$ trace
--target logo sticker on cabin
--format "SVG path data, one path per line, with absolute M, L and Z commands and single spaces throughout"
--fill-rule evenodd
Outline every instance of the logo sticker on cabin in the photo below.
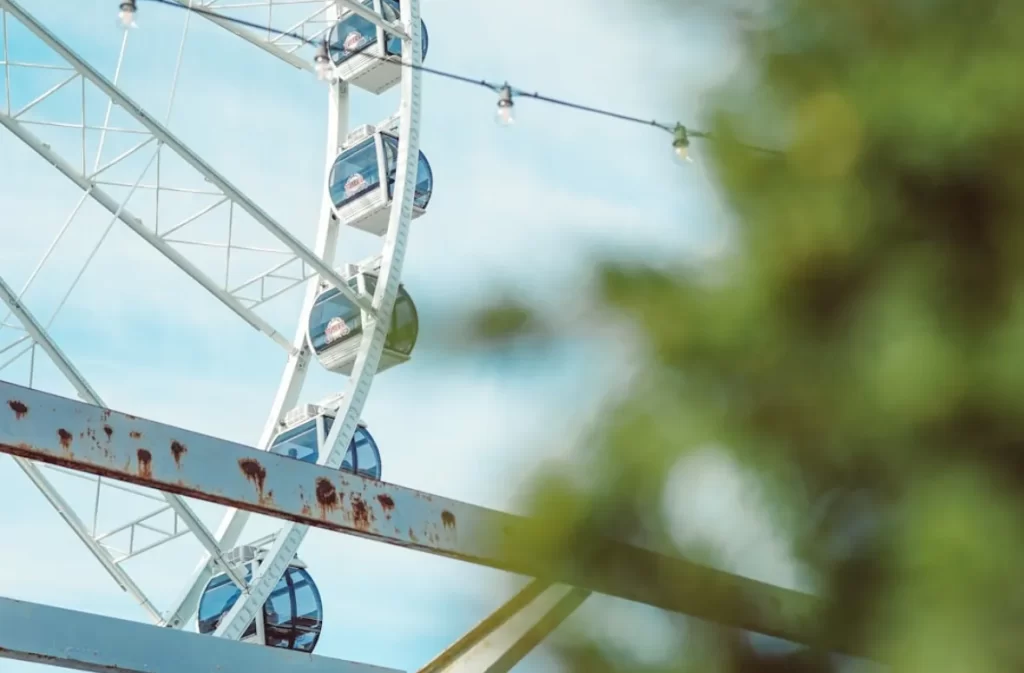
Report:
M 355 51 L 364 45 L 366 40 L 360 32 L 356 31 L 351 31 L 346 37 L 343 43 L 344 49 L 349 52 Z
M 329 344 L 349 334 L 351 330 L 345 321 L 339 317 L 334 317 L 328 323 L 325 332 L 325 341 Z
M 367 183 L 363 176 L 359 173 L 353 173 L 347 180 L 344 186 L 346 196 L 351 196 L 362 190 L 366 185 Z

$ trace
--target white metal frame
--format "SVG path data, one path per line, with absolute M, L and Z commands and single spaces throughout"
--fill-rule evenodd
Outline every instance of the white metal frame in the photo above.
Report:
M 267 450 L 278 430 L 278 426 L 285 413 L 297 404 L 311 359 L 307 341 L 308 316 L 319 293 L 320 283 L 316 277 L 308 280 L 301 316 L 291 343 L 291 353 L 283 373 L 259 442 L 261 450 Z M 334 82 L 329 85 L 327 144 L 323 198 L 319 227 L 313 251 L 327 264 L 333 264 L 339 236 L 338 223 L 332 221 L 328 188 L 329 172 L 348 125 L 349 109 L 348 87 L 344 83 Z M 160 623 L 181 629 L 194 615 L 203 590 L 213 575 L 212 554 L 207 554 L 201 559 L 178 599 L 162 618 Z M 216 534 L 220 549 L 229 549 L 237 545 L 250 514 L 240 510 L 231 510 L 225 516 Z
M 167 144 L 209 181 L 222 189 L 221 202 L 240 206 L 293 249 L 294 258 L 328 272 L 327 283 L 339 277 L 281 227 L 125 95 L 114 82 L 108 81 L 13 0 L 0 2 L 4 49 L 0 63 L 7 77 L 0 123 L 84 190 L 81 199 L 21 293 L 16 293 L 0 278 L 0 299 L 20 322 L 27 335 L 12 345 L 31 342 L 19 353 L 0 366 L 0 370 L 18 359 L 27 350 L 43 349 L 83 400 L 101 405 L 99 397 L 20 299 L 89 196 L 114 215 L 100 242 L 119 219 L 206 288 L 237 314 L 293 353 L 293 346 L 225 287 L 219 287 L 170 244 L 176 241 L 168 236 L 205 212 L 208 208 L 163 232 L 150 231 L 124 205 L 140 187 L 146 172 L 155 161 L 159 167 L 160 149 Z M 97 477 L 91 531 L 36 465 L 18 458 L 17 463 L 124 591 L 128 592 L 158 621 L 162 615 L 124 569 L 122 562 L 190 532 L 194 535 L 219 568 L 224 568 L 236 586 L 246 587 L 240 575 L 224 564 L 221 550 L 212 534 L 179 497 L 168 493 L 151 496 L 144 491 L 111 484 Z M 18 110 L 11 110 L 11 68 L 51 69 L 55 66 L 16 62 L 9 57 L 8 16 L 21 23 L 68 64 L 55 68 L 71 74 Z M 77 79 L 81 84 L 82 166 L 77 168 L 28 130 L 30 125 L 68 126 L 61 123 L 26 119 L 26 114 Z M 100 533 L 95 526 L 103 487 L 121 489 L 138 496 L 166 501 L 167 505 Z M 144 170 L 123 202 L 119 202 L 102 187 L 105 171 L 148 146 L 154 150 Z M 108 133 L 133 131 L 109 127 L 113 105 L 122 106 L 146 130 L 133 130 L 145 139 L 100 166 L 102 147 Z M 103 128 L 90 128 L 85 114 L 86 82 L 93 84 L 109 98 Z M 86 130 L 101 130 L 100 145 L 91 172 L 86 165 Z M 109 540 L 120 532 L 128 531 L 129 548 L 116 556 Z M 148 530 L 161 536 L 156 542 L 135 547 L 135 530 Z M 167 511 L 174 517 L 169 531 L 151 523 Z M 172 105 L 181 62 L 180 52 L 171 89 Z M 119 75 L 127 43 L 127 33 L 121 45 L 117 68 Z M 86 267 L 99 247 L 98 243 L 86 261 Z
M 12 67 L 53 67 L 11 62 L 7 55 L 7 26 L 8 14 L 28 29 L 66 62 L 67 78 L 15 112 L 11 108 L 9 77 L 0 123 L 82 189 L 84 194 L 57 241 L 87 198 L 94 199 L 114 216 L 109 227 L 119 219 L 247 322 L 285 348 L 290 355 L 266 426 L 262 446 L 266 445 L 282 412 L 294 404 L 302 385 L 309 359 L 305 343 L 305 324 L 299 324 L 295 339 L 288 341 L 252 309 L 300 283 L 309 281 L 306 313 L 319 285 L 337 287 L 368 315 L 377 312 L 370 299 L 352 290 L 331 265 L 337 241 L 336 225 L 323 216 L 316 251 L 312 252 L 126 95 L 115 84 L 104 77 L 13 0 L 1 0 L 5 51 L 0 65 L 9 73 Z M 189 591 L 165 620 L 119 564 L 191 531 L 208 553 L 195 579 L 205 579 L 212 568 L 225 568 L 220 550 L 234 546 L 247 516 L 243 514 L 226 523 L 215 538 L 175 495 L 166 495 L 168 507 L 146 513 L 102 533 L 88 529 L 35 466 L 19 460 L 19 464 L 123 588 L 131 593 L 157 620 L 182 625 L 176 617 L 183 603 L 192 613 L 198 595 Z M 221 286 L 200 271 L 172 243 L 202 245 L 194 241 L 171 238 L 179 229 L 224 203 L 246 213 L 284 244 L 286 259 L 235 289 L 227 286 L 229 268 L 225 270 L 225 284 Z M 136 190 L 149 186 L 142 184 L 147 170 L 156 162 L 159 189 L 160 150 L 168 146 L 219 191 L 208 191 L 220 197 L 217 202 L 160 232 L 160 221 L 152 231 L 124 205 Z M 81 80 L 83 165 L 79 169 L 31 132 L 25 114 L 73 81 Z M 107 121 L 101 129 L 101 145 L 108 132 L 134 132 L 143 139 L 129 150 L 100 166 L 100 149 L 91 172 L 85 165 L 85 133 L 91 128 L 85 115 L 85 90 L 88 81 L 108 97 Z M 20 306 L 21 293 L 4 292 L 4 300 L 28 328 L 26 335 L 13 345 L 31 342 L 7 364 L 40 344 L 87 402 L 100 401 L 41 326 Z M 331 117 L 328 142 L 328 168 L 332 163 L 347 124 L 347 87 L 341 82 L 331 86 Z M 154 151 L 140 177 L 132 184 L 104 182 L 104 171 L 148 147 Z M 108 129 L 111 109 L 115 104 L 126 110 L 141 125 L 141 129 Z M 137 548 L 134 543 L 136 529 L 154 531 L 163 537 L 156 542 Z M 115 555 L 108 542 L 116 533 L 129 532 L 129 548 Z M 121 203 L 103 188 L 107 185 L 132 188 L 127 198 Z M 169 510 L 174 516 L 170 531 L 153 525 L 154 520 Z M 287 281 L 287 287 L 268 292 L 266 280 Z M 98 479 L 94 509 L 98 511 L 101 487 L 109 485 Z M 317 14 L 337 12 L 333 2 L 328 1 Z M 231 242 L 229 219 L 228 268 L 231 249 L 246 249 Z M 117 71 L 124 57 L 128 34 L 122 42 Z M 233 581 L 244 588 L 244 582 L 229 569 Z M 147 498 L 146 493 L 121 486 L 117 487 Z M 255 288 L 259 291 L 256 299 L 242 294 Z M 179 529 L 179 522 L 184 522 L 188 531 Z M 45 126 L 58 123 L 34 121 Z
M 13 0 L 0 0 L 0 6 L 27 28 L 69 64 L 82 78 L 91 82 L 115 104 L 125 110 L 146 129 L 158 146 L 167 146 L 221 192 L 226 200 L 248 214 L 292 253 L 348 298 L 366 310 L 373 310 L 366 299 L 354 293 L 333 269 L 267 213 L 111 82 L 77 54 Z M 180 253 L 170 246 L 164 237 L 158 236 L 142 225 L 138 218 L 120 216 L 122 220 L 155 248 L 254 327 L 266 333 L 286 348 L 291 348 L 286 339 L 264 321 L 195 267 Z M 18 120 L 6 113 L 0 113 L 0 122 L 94 198 L 113 212 L 118 211 L 112 199 L 101 199 L 102 190 L 97 187 L 91 177 L 84 175 L 37 139 Z
M 421 107 L 421 71 L 416 67 L 421 61 L 419 0 L 407 0 L 401 4 L 403 25 L 408 35 L 403 41 L 403 59 L 414 66 L 403 71 L 401 94 L 396 186 L 388 230 L 385 240 L 380 272 L 373 301 L 374 315 L 365 314 L 361 349 L 336 416 L 345 420 L 334 423 L 326 441 L 331 450 L 320 455 L 317 464 L 334 468 L 339 467 L 356 428 L 383 350 L 393 308 L 397 297 L 412 213 L 419 152 L 419 127 Z M 288 523 L 279 532 L 265 562 L 254 574 L 248 592 L 232 608 L 222 621 L 214 635 L 236 639 L 262 605 L 287 568 L 308 530 L 306 525 Z M 330 169 L 325 174 L 325 212 L 322 216 L 329 224 L 332 205 L 326 186 Z M 231 526 L 230 518 L 241 515 L 235 511 L 225 523 L 225 527 Z
M 163 240 L 142 227 L 141 222 L 127 211 L 124 204 L 140 186 L 145 171 L 131 187 L 128 198 L 119 203 L 100 186 L 104 172 L 149 145 L 157 145 L 146 167 L 146 171 L 159 156 L 161 124 L 141 112 L 155 132 L 112 160 L 100 165 L 101 149 L 90 172 L 86 165 L 85 141 L 88 122 L 85 115 L 86 81 L 91 82 L 109 96 L 100 139 L 100 148 L 110 132 L 126 130 L 110 128 L 111 110 L 116 103 L 138 109 L 119 90 L 114 82 L 107 81 L 15 2 L 4 0 L 0 4 L 4 49 L 0 63 L 7 77 L 0 123 L 83 189 L 83 194 L 55 240 L 21 292 L 17 293 L 0 278 L 0 300 L 19 321 L 27 336 L 12 345 L 30 342 L 21 352 L 0 365 L 0 371 L 30 350 L 34 360 L 36 346 L 45 352 L 83 400 L 96 404 L 102 403 L 98 395 L 20 299 L 86 200 L 90 196 L 114 215 L 99 243 L 117 220 L 124 221 L 187 272 L 195 271 L 190 262 Z M 154 494 L 74 473 L 96 484 L 91 530 L 35 464 L 17 458 L 19 466 L 120 586 L 137 600 L 157 620 L 161 614 L 121 565 L 124 561 L 190 532 L 220 565 L 223 558 L 212 534 L 181 498 L 172 494 L 160 493 Z M 29 131 L 28 125 L 68 126 L 60 123 L 25 119 L 27 113 L 76 80 L 81 84 L 82 110 L 82 164 L 80 169 L 72 165 Z M 97 516 L 103 488 L 115 488 L 143 498 L 167 502 L 165 506 L 133 519 L 102 533 L 97 530 Z M 54 69 L 70 73 L 63 80 L 16 111 L 11 110 L 11 68 Z M 66 62 L 67 66 L 52 66 L 12 61 L 8 41 L 8 16 L 23 25 Z M 274 336 L 272 328 L 231 297 L 216 288 L 225 303 L 259 329 Z M 138 548 L 135 544 L 135 530 L 148 530 L 161 536 L 157 541 Z M 128 531 L 129 549 L 117 555 L 109 540 L 122 531 Z M 173 524 L 170 531 L 156 527 L 151 521 L 165 513 L 172 514 Z M 173 102 L 180 62 L 180 53 L 172 83 L 168 115 Z M 125 55 L 127 34 L 121 45 L 117 69 L 118 74 Z M 242 578 L 229 569 L 231 580 L 244 589 Z M 86 267 L 98 248 L 98 243 L 86 260 Z M 200 274 L 198 280 L 205 285 L 208 280 Z
M 84 401 L 103 406 L 103 402 L 49 335 L 27 309 L 19 303 L 10 287 L 0 278 L 0 298 L 19 319 L 33 340 L 50 358 Z M 212 534 L 181 498 L 169 493 L 162 493 L 164 498 L 177 517 L 181 518 L 198 540 L 225 569 L 229 576 L 236 585 L 244 589 L 246 585 L 242 577 L 223 563 L 223 557 Z M 109 571 L 116 562 L 101 545 L 104 536 L 96 537 L 76 528 L 82 524 L 71 519 L 66 520 L 81 538 L 83 533 L 94 542 L 88 546 Z M 147 606 L 151 603 L 134 584 L 123 584 L 142 604 Z M 42 477 L 35 466 L 19 464 L 38 486 Z M 118 573 L 113 573 L 115 578 L 123 583 L 123 569 Z M 50 500 L 56 506 L 56 501 Z

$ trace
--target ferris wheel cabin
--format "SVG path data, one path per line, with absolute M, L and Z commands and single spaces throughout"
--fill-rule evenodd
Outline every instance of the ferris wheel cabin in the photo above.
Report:
M 331 372 L 351 375 L 363 334 L 363 315 L 361 309 L 336 288 L 327 288 L 318 296 L 309 315 L 308 332 L 308 343 L 322 365 Z M 409 360 L 418 337 L 419 323 L 416 307 L 404 286 L 400 285 L 384 347 L 377 369 L 380 372 Z M 380 259 L 367 266 L 357 267 L 354 274 L 348 278 L 349 287 L 359 293 L 372 296 L 376 289 Z
M 315 464 L 322 452 L 330 449 L 324 445 L 336 419 L 336 409 L 318 405 L 307 404 L 290 411 L 282 421 L 282 428 L 271 442 L 270 452 Z M 381 457 L 378 446 L 364 423 L 359 422 L 339 469 L 380 480 L 382 471 Z
M 382 93 L 400 81 L 402 73 L 402 40 L 348 9 L 331 31 L 328 40 L 328 53 L 334 68 L 335 75 L 342 80 L 375 94 Z M 397 27 L 401 27 L 399 2 L 395 0 L 362 0 L 363 5 Z M 422 56 L 426 56 L 429 41 L 425 24 L 421 21 L 421 32 Z
M 398 139 L 396 122 L 390 122 L 378 128 L 368 125 L 355 129 L 347 138 L 332 167 L 329 180 L 329 188 L 336 215 L 341 223 L 382 237 L 387 231 L 397 176 Z M 414 219 L 424 214 L 431 197 L 433 185 L 432 170 L 426 157 L 421 150 L 418 159 L 412 214 Z
M 242 640 L 269 646 L 312 653 L 320 636 L 323 620 L 323 608 L 320 593 L 303 563 L 295 558 L 269 596 L 262 609 L 243 634 Z M 241 595 L 241 591 L 225 572 L 213 577 L 204 590 L 199 603 L 197 629 L 200 634 L 213 634 Z M 243 546 L 231 551 L 226 559 L 245 575 L 246 582 L 250 582 L 264 555 L 264 550 Z

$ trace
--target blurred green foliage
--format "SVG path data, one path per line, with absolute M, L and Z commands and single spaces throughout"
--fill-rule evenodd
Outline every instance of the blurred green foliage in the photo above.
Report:
M 605 532 L 692 558 L 696 550 L 674 541 L 663 505 L 669 470 L 686 456 L 712 445 L 728 452 L 761 482 L 777 527 L 788 540 L 794 561 L 824 600 L 813 626 L 827 642 L 848 642 L 897 671 L 980 673 L 1024 667 L 1024 638 L 1015 637 L 1024 617 L 1024 591 L 1018 584 L 1024 549 L 1024 156 L 1024 1 L 1015 0 L 768 0 L 768 10 L 743 30 L 750 79 L 716 93 L 713 132 L 721 139 L 701 151 L 735 218 L 736 249 L 718 263 L 714 284 L 682 265 L 674 274 L 609 261 L 600 271 L 599 303 L 637 328 L 649 354 L 630 393 L 614 401 L 590 435 L 583 464 L 546 465 L 528 500 L 541 524 L 516 552 L 600 566 L 599 556 L 576 553 Z M 560 641 L 567 669 L 582 672 L 830 670 L 828 660 L 807 653 L 785 660 L 757 654 L 746 637 L 723 630 L 696 643 L 679 628 L 679 656 L 656 664 L 581 632 Z M 523 311 L 503 306 L 483 321 L 488 337 L 532 324 Z M 781 156 L 749 152 L 728 139 L 773 136 Z

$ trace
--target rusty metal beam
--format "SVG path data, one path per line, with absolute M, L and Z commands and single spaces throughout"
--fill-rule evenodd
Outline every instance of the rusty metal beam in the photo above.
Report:
M 520 517 L 265 452 L 242 445 L 0 381 L 0 452 L 40 461 L 313 526 L 624 598 L 738 628 L 857 656 L 845 643 L 818 641 L 815 617 L 821 610 L 816 598 L 611 540 L 601 544 L 599 569 L 570 561 L 554 564 L 525 555 L 509 558 L 507 539 L 519 539 L 530 522 Z
M 265 647 L 193 633 L 0 597 L 0 659 L 5 658 L 95 673 L 276 673 L 399 673 L 395 670 L 270 647 Z

